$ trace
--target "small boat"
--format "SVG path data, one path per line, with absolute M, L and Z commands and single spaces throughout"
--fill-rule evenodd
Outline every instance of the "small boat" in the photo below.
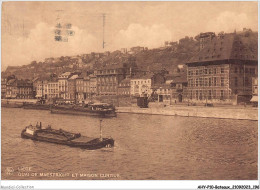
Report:
M 59 130 L 53 129 L 49 126 L 45 128 L 42 127 L 40 122 L 40 125 L 36 124 L 35 126 L 30 125 L 25 127 L 26 128 L 22 130 L 21 135 L 22 138 L 29 139 L 37 141 L 41 141 L 58 144 L 65 145 L 72 147 L 78 147 L 84 149 L 90 149 L 90 150 L 102 148 L 107 147 L 113 147 L 114 145 L 114 140 L 111 138 L 102 138 L 101 120 L 100 123 L 100 138 L 94 138 L 85 136 L 81 136 L 81 134 L 79 133 L 73 133 L 60 129 Z
M 95 103 L 91 104 L 87 104 L 83 106 L 71 105 L 53 105 L 51 108 L 51 113 L 63 114 L 80 115 L 92 116 L 107 117 L 116 117 L 115 107 L 112 106 L 112 105 L 104 103 Z

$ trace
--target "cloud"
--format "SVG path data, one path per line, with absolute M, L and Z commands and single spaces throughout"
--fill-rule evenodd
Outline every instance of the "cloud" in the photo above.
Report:
M 220 32 L 221 31 L 228 32 L 232 32 L 236 29 L 237 30 L 241 30 L 244 28 L 250 28 L 254 30 L 257 30 L 257 23 L 248 17 L 247 14 L 243 13 L 238 13 L 226 11 L 221 13 L 218 16 L 208 22 L 208 26 L 207 24 L 206 29 L 208 31 Z M 252 27 L 253 25 L 253 29 Z
M 126 47 L 127 48 L 135 46 L 143 46 L 151 48 L 159 47 L 165 42 L 163 41 L 171 40 L 172 36 L 171 32 L 163 25 L 161 24 L 155 24 L 151 26 L 142 26 L 144 25 L 133 23 L 135 24 L 130 24 L 126 30 L 121 30 L 118 32 L 114 41 L 114 46 L 118 48 Z
M 68 42 L 59 42 L 54 40 L 54 27 L 49 25 L 45 23 L 38 23 L 36 27 L 32 29 L 27 37 L 18 37 L 13 35 L 5 34 L 3 38 L 2 51 L 2 70 L 6 68 L 8 64 L 9 65 L 21 65 L 28 64 L 34 60 L 38 61 L 43 60 L 48 57 L 54 57 L 72 55 L 77 55 L 79 54 L 97 50 L 98 48 L 98 44 L 102 44 L 96 38 L 85 30 L 80 29 L 73 25 L 72 29 L 75 33 L 75 35 L 68 38 Z

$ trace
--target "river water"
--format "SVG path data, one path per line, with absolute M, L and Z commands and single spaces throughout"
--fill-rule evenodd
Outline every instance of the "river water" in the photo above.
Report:
M 1 112 L 2 120 L 1 131 L 2 155 L 2 179 L 43 179 L 47 180 L 52 179 L 60 180 L 64 179 L 81 180 L 99 179 L 128 180 L 223 180 L 257 179 L 258 132 L 256 121 L 201 118 L 189 117 L 167 116 L 132 114 L 118 114 L 117 118 L 111 118 L 103 119 L 103 136 L 112 136 L 115 140 L 115 147 L 96 150 L 86 150 L 60 145 L 23 139 L 20 136 L 22 129 L 30 123 L 34 124 L 38 121 L 42 122 L 44 126 L 50 124 L 52 128 L 68 130 L 74 132 L 79 132 L 83 135 L 94 137 L 99 137 L 99 119 L 91 117 L 51 114 L 47 111 L 26 110 L 18 108 L 2 108 Z

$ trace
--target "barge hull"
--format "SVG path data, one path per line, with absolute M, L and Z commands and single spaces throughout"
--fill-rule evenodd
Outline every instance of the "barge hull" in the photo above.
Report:
M 21 134 L 21 137 L 26 139 L 30 139 L 36 141 L 48 142 L 51 143 L 65 145 L 72 147 L 77 147 L 79 148 L 92 150 L 102 148 L 109 147 L 113 147 L 114 145 L 114 140 L 109 138 L 103 138 L 103 141 L 101 141 L 97 138 L 88 138 L 91 139 L 87 142 L 77 142 L 77 140 L 63 140 L 51 138 L 36 135 L 36 136 L 26 133 L 24 129 Z
M 116 113 L 112 113 L 102 112 L 98 111 L 100 112 L 86 111 L 80 111 L 69 109 L 53 109 L 52 107 L 51 112 L 51 113 L 56 114 L 65 114 L 74 115 L 91 116 L 108 117 L 116 117 Z

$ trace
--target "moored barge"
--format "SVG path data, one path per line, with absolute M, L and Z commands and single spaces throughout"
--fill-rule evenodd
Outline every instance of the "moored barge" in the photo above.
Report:
M 81 136 L 81 134 L 79 133 L 73 133 L 60 129 L 59 130 L 53 129 L 49 126 L 46 128 L 42 128 L 41 124 L 34 126 L 30 125 L 25 128 L 21 133 L 21 137 L 27 139 L 35 140 L 36 141 L 40 141 L 58 144 L 65 145 L 72 147 L 78 147 L 84 149 L 90 149 L 90 150 L 102 148 L 107 147 L 113 147 L 114 145 L 114 140 L 111 138 L 102 138 L 102 134 L 101 132 L 100 138 L 94 138 L 85 136 Z M 100 129 L 101 131 L 101 126 Z
M 55 105 L 51 106 L 51 113 L 62 114 L 80 115 L 89 116 L 108 117 L 116 117 L 115 107 L 114 107 L 111 105 L 103 103 L 95 103 L 91 104 L 88 104 L 83 106 L 69 105 Z
M 42 104 L 36 103 L 37 104 L 29 103 L 24 103 L 23 106 L 24 109 L 29 109 L 44 110 L 50 110 L 50 105 L 46 104 Z

